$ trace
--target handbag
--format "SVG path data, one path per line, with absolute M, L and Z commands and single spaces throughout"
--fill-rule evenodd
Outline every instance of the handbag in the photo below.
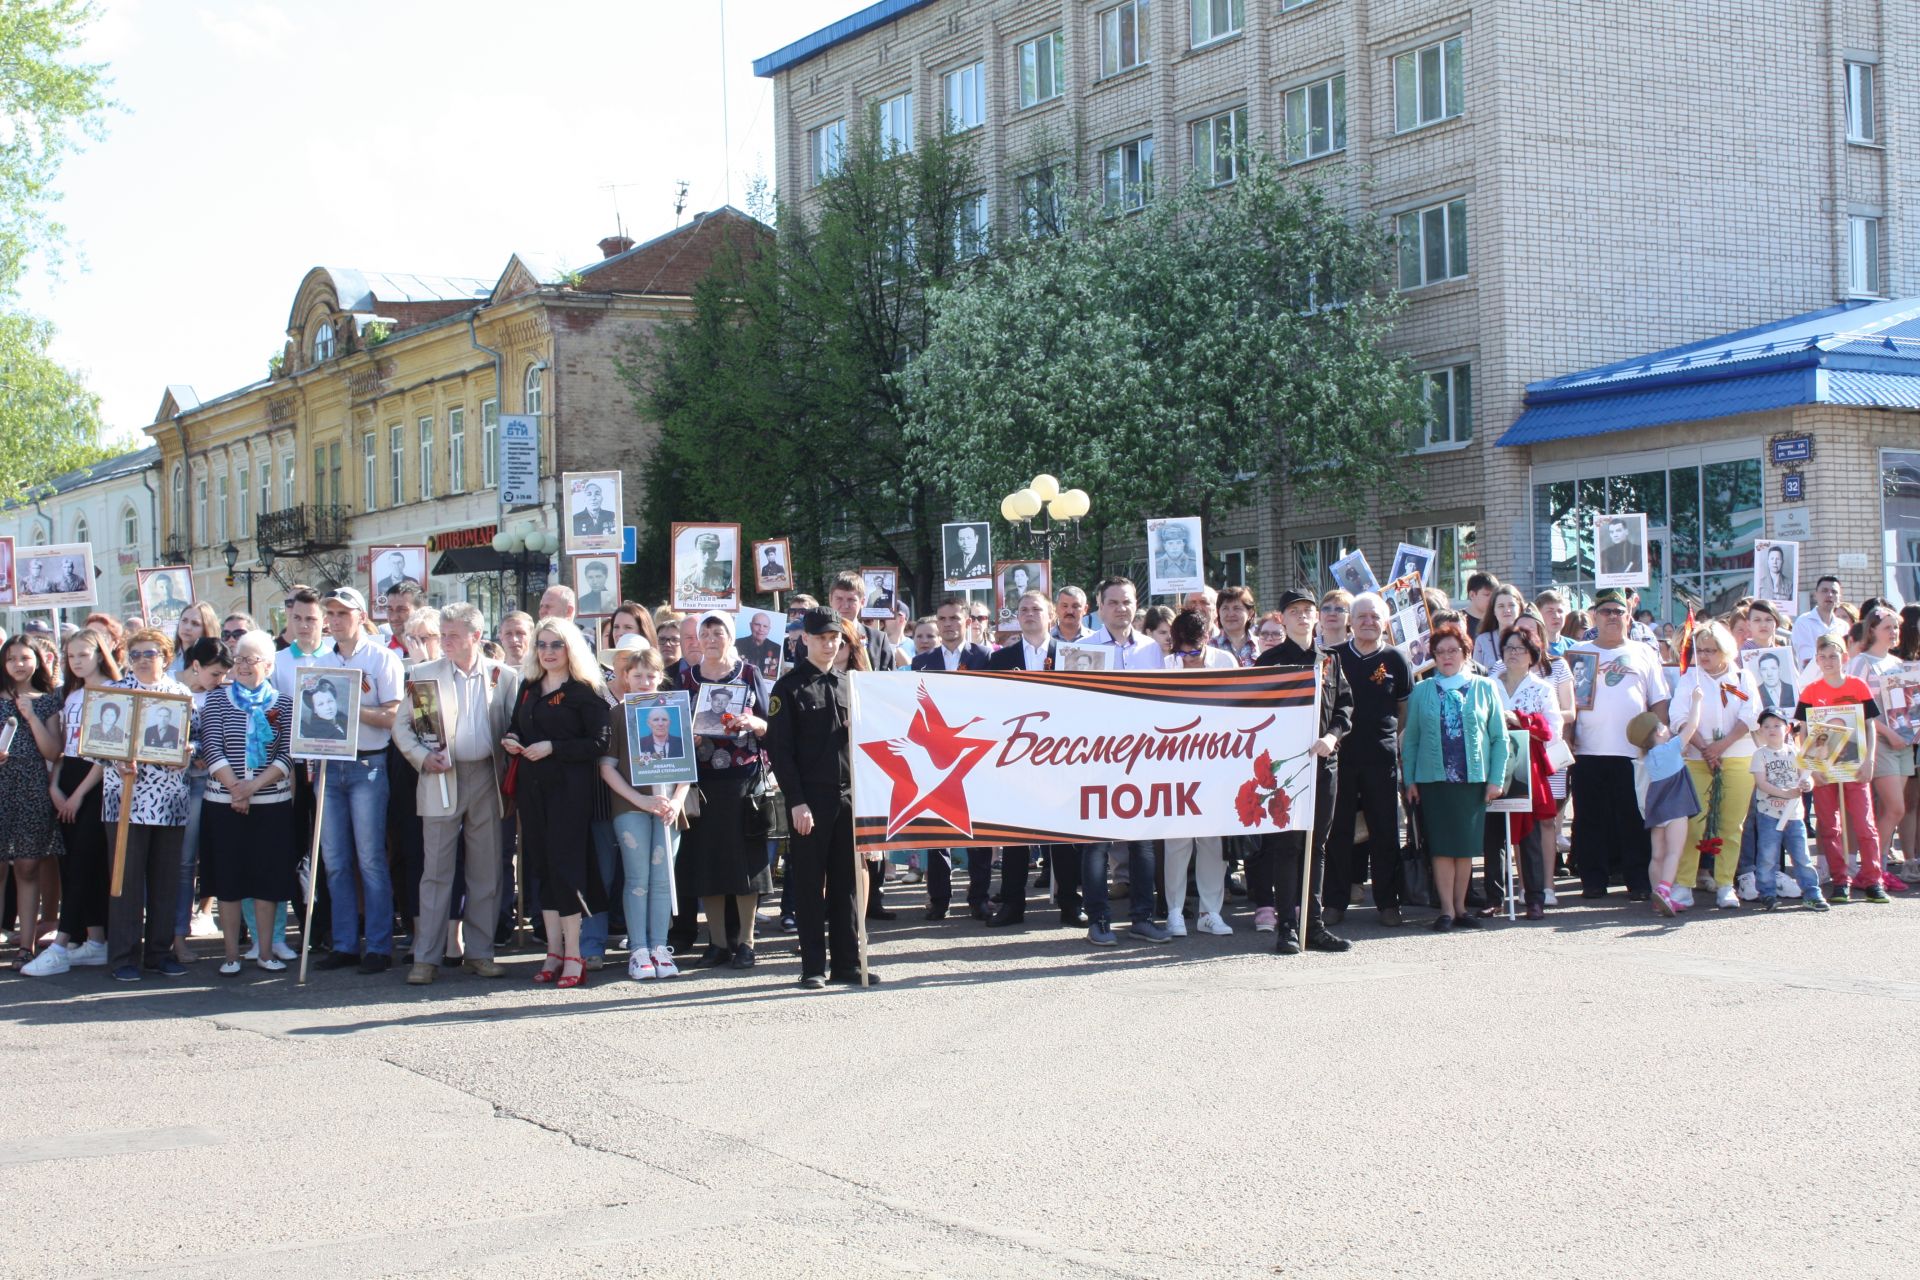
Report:
M 771 778 L 770 772 L 763 763 L 748 788 L 745 815 L 745 824 L 749 834 L 764 837 L 772 834 L 778 815 L 778 791 Z
M 1546 746 L 1546 756 L 1555 773 L 1563 773 L 1574 764 L 1574 754 L 1571 748 L 1562 737 L 1554 737 Z

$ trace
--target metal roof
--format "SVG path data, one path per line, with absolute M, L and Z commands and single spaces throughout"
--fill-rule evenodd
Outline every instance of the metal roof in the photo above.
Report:
M 350 268 L 328 267 L 341 309 L 350 312 L 371 312 L 382 302 L 485 301 L 492 289 L 488 282 L 473 278 L 398 273 L 366 272 Z
M 753 70 L 757 77 L 769 77 L 812 58 L 830 48 L 931 4 L 934 0 L 880 0 L 874 4 L 754 61 Z
M 1524 412 L 1497 442 L 1502 446 L 1524 445 L 1808 404 L 1831 403 L 1894 409 L 1920 408 L 1920 298 L 1842 304 L 1726 335 L 1528 385 Z
M 76 469 L 55 477 L 21 497 L 4 503 L 5 510 L 20 507 L 53 494 L 63 493 L 121 478 L 158 467 L 162 452 L 158 445 L 153 445 L 91 465 Z

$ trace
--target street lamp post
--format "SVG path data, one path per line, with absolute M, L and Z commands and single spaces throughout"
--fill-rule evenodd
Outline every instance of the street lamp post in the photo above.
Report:
M 1072 544 L 1079 539 L 1079 521 L 1090 511 L 1090 496 L 1081 489 L 1062 490 L 1055 476 L 1043 473 L 1034 477 L 1028 485 L 1005 496 L 1001 504 L 1001 516 L 1015 526 L 1017 544 L 1021 534 L 1037 559 L 1051 561 L 1056 542 Z
M 560 546 L 558 536 L 538 527 L 523 530 L 501 531 L 495 535 L 492 544 L 498 554 L 514 558 L 519 582 L 518 600 L 521 607 L 525 607 L 531 564 L 536 557 L 543 560 Z
M 230 540 L 221 551 L 227 568 L 226 584 L 230 587 L 234 584 L 236 577 L 244 577 L 246 581 L 247 611 L 251 615 L 254 609 L 253 584 L 256 578 L 271 574 L 275 556 L 271 547 L 262 544 L 259 549 L 260 568 L 237 569 L 240 549 Z

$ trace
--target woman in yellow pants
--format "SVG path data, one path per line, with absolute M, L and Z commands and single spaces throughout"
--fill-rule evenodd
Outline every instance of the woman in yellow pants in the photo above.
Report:
M 1700 842 L 1707 837 L 1709 820 L 1717 813 L 1715 836 L 1720 842 L 1714 861 L 1715 905 L 1726 910 L 1739 905 L 1734 883 L 1744 826 L 1749 816 L 1754 787 L 1750 766 L 1755 744 L 1752 735 L 1761 705 L 1753 677 L 1734 663 L 1737 648 L 1725 626 L 1713 621 L 1694 633 L 1694 662 L 1676 683 L 1670 703 L 1675 726 L 1685 722 L 1695 686 L 1704 691 L 1701 725 L 1686 747 L 1687 766 L 1700 801 L 1701 811 L 1691 819 L 1674 886 L 1675 901 L 1690 905 L 1701 857 Z M 1720 784 L 1717 806 L 1713 796 L 1716 773 Z

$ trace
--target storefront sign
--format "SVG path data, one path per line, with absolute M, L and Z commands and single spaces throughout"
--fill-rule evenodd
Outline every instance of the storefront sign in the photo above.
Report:
M 1804 500 L 1806 495 L 1804 475 L 1796 470 L 1782 475 L 1782 497 L 1784 501 L 1795 502 Z
M 1777 465 L 1809 461 L 1812 455 L 1813 441 L 1810 435 L 1774 437 L 1770 442 L 1771 457 L 1772 462 Z
M 1783 540 L 1805 540 L 1811 537 L 1810 522 L 1810 514 L 1806 508 L 1792 508 L 1773 512 L 1773 526 L 1775 539 Z
M 539 503 L 539 419 L 537 415 L 503 415 L 499 420 L 499 449 L 498 470 L 501 501 L 508 506 L 530 505 Z
M 469 528 L 428 535 L 426 541 L 427 550 L 436 553 L 450 549 L 489 546 L 499 529 L 494 523 Z

